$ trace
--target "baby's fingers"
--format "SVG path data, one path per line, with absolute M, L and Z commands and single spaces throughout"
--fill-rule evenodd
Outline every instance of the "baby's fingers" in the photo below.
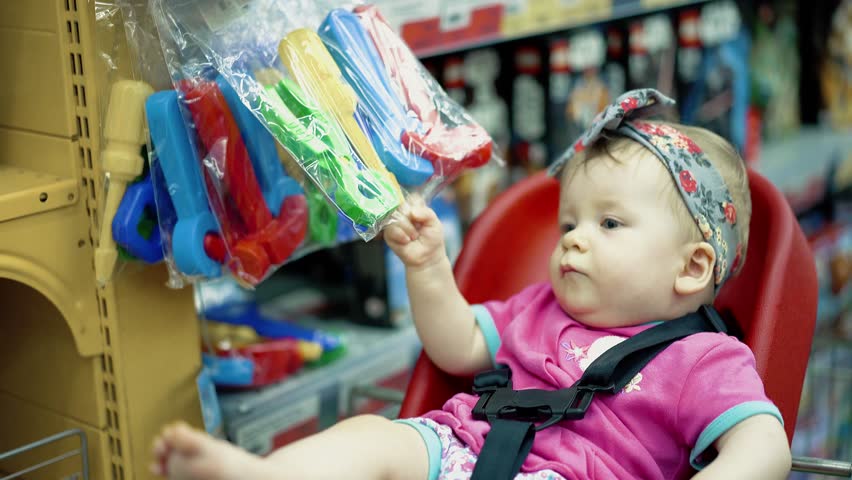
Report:
M 428 225 L 438 221 L 436 213 L 424 203 L 417 205 L 413 205 L 409 217 L 416 223 Z
M 406 234 L 404 230 L 395 224 L 388 227 L 384 230 L 384 237 L 387 243 L 404 245 L 412 241 L 408 234 Z
M 400 215 L 398 214 L 393 216 L 394 222 L 387 228 L 396 227 L 401 229 L 403 233 L 407 236 L 409 240 L 416 240 L 419 236 L 417 229 L 413 223 L 411 218 L 407 215 Z

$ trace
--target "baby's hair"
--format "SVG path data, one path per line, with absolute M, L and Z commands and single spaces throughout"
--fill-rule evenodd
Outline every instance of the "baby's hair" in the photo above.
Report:
M 732 145 L 722 137 L 704 128 L 659 121 L 645 121 L 652 124 L 664 124 L 676 129 L 692 139 L 702 150 L 721 176 L 730 192 L 737 214 L 737 230 L 739 242 L 742 246 L 741 257 L 736 269 L 732 274 L 736 275 L 745 262 L 749 233 L 749 228 L 752 206 L 745 163 Z M 586 165 L 589 161 L 600 158 L 609 158 L 617 162 L 621 160 L 615 155 L 623 152 L 627 149 L 636 148 L 637 152 L 642 151 L 654 155 L 635 140 L 620 135 L 603 132 L 600 138 L 573 159 L 563 172 L 563 179 L 581 165 Z M 703 237 L 686 205 L 680 196 L 674 181 L 669 174 L 671 181 L 666 190 L 671 196 L 671 203 L 689 241 L 702 241 Z

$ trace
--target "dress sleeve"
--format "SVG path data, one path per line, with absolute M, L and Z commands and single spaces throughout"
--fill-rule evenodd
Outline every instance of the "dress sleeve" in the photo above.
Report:
M 484 336 L 493 364 L 495 364 L 495 357 L 501 345 L 501 336 L 506 327 L 518 314 L 524 308 L 530 305 L 535 299 L 551 287 L 545 283 L 533 285 L 504 301 L 490 301 L 471 306 L 480 329 Z
M 694 468 L 701 469 L 712 461 L 716 454 L 713 444 L 721 435 L 740 422 L 754 415 L 767 414 L 774 416 L 783 424 L 783 420 L 778 409 L 767 397 L 761 380 L 755 368 L 754 357 L 748 346 L 730 337 L 711 348 L 696 362 L 684 381 L 676 412 L 677 426 L 684 443 L 691 446 L 690 462 Z

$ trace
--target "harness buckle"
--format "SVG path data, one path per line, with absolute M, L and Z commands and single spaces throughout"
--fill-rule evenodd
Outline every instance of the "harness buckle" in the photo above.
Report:
M 472 412 L 474 418 L 492 423 L 496 419 L 509 419 L 539 424 L 536 431 L 546 428 L 563 420 L 583 418 L 594 396 L 596 389 L 578 385 L 554 391 L 535 389 L 513 390 L 510 374 L 499 374 L 500 370 L 492 370 L 481 376 L 477 375 L 474 381 L 474 393 L 478 394 L 479 398 Z

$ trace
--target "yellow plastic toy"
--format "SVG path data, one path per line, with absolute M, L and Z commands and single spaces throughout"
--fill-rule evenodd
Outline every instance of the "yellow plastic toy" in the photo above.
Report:
M 101 286 L 110 280 L 117 260 L 118 252 L 112 234 L 112 221 L 126 190 L 127 185 L 142 173 L 144 161 L 140 154 L 141 146 L 146 143 L 146 134 L 144 110 L 145 99 L 154 93 L 152 88 L 143 82 L 128 80 L 120 80 L 113 85 L 111 92 L 104 130 L 104 136 L 106 143 L 101 159 L 101 166 L 110 179 L 103 213 L 98 246 L 95 252 L 95 268 L 97 281 Z
M 305 92 L 319 103 L 320 108 L 331 113 L 355 149 L 358 155 L 368 168 L 378 172 L 390 181 L 399 198 L 403 198 L 402 190 L 394 175 L 386 169 L 369 141 L 354 118 L 358 101 L 356 93 L 352 89 L 343 79 L 341 72 L 318 35 L 314 31 L 307 29 L 297 29 L 288 34 L 279 44 L 279 56 L 293 77 Z

